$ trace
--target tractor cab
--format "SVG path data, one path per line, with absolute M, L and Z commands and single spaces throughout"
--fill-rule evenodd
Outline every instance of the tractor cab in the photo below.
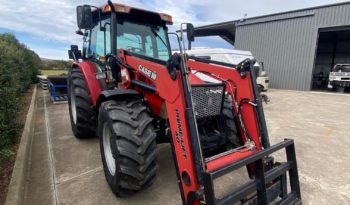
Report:
M 128 52 L 129 52 L 156 60 L 165 61 L 169 59 L 170 55 L 170 47 L 167 35 L 167 25 L 172 25 L 172 17 L 169 15 L 161 13 L 156 13 L 134 8 L 119 4 L 112 4 L 108 5 L 105 5 L 99 8 L 96 7 L 92 8 L 89 5 L 77 6 L 78 20 L 78 24 L 79 30 L 76 32 L 84 36 L 83 57 L 85 59 L 91 59 L 101 63 L 105 62 L 105 56 L 110 53 L 117 54 L 121 48 Z M 86 31 L 81 31 L 82 28 Z

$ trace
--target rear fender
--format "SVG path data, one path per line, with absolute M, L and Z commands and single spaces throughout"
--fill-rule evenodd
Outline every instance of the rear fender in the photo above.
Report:
M 74 62 L 73 67 L 79 67 L 81 70 L 84 76 L 86 84 L 87 84 L 90 94 L 93 106 L 95 107 L 97 103 L 97 100 L 102 90 L 102 87 L 100 83 L 96 78 L 94 68 L 92 63 L 88 61 L 86 61 L 84 62 L 75 63 Z

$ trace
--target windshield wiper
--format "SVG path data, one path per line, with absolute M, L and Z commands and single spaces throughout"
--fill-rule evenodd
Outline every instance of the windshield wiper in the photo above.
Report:
M 151 27 L 151 30 L 153 34 L 157 37 L 158 37 L 168 50 L 169 50 L 169 47 L 168 46 L 162 38 L 163 37 L 158 36 L 160 35 L 154 30 L 156 29 Z

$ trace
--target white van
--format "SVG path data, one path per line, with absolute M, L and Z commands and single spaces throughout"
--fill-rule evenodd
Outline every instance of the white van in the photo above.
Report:
M 237 64 L 248 58 L 252 59 L 254 58 L 251 52 L 250 51 L 246 51 L 230 49 L 217 48 L 213 49 L 209 48 L 194 48 L 191 50 L 186 50 L 186 53 L 191 56 L 192 55 L 196 57 L 198 57 L 210 60 L 216 61 L 233 64 Z M 257 83 L 261 90 L 266 91 L 268 90 L 269 84 L 269 79 L 267 75 L 266 71 L 264 71 L 264 67 L 262 62 L 258 62 L 254 65 L 257 69 Z

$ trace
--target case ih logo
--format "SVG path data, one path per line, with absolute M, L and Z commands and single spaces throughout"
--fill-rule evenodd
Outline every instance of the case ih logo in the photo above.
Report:
M 149 69 L 141 65 L 139 65 L 139 71 L 140 71 L 147 76 L 153 80 L 156 80 L 156 72 L 152 71 Z
M 176 117 L 177 126 L 177 130 L 175 132 L 176 139 L 177 143 L 179 143 L 181 147 L 183 155 L 185 159 L 187 158 L 186 149 L 184 143 L 184 138 L 182 128 L 180 116 L 180 113 L 178 109 L 175 109 Z

